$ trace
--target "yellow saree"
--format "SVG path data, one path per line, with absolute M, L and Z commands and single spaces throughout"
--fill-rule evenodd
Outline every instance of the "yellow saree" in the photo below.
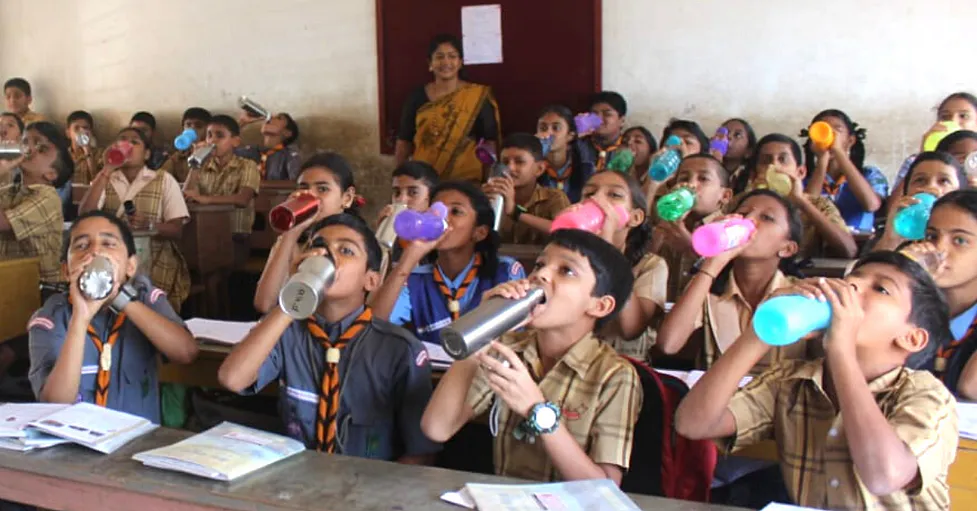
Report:
M 479 182 L 483 180 L 483 166 L 476 156 L 476 142 L 468 136 L 485 102 L 488 101 L 493 106 L 496 118 L 496 125 L 499 126 L 499 110 L 488 86 L 468 83 L 451 94 L 425 104 L 418 110 L 415 118 L 416 128 L 413 159 L 431 164 L 438 172 L 441 180 L 465 180 Z M 499 134 L 495 135 L 497 142 Z

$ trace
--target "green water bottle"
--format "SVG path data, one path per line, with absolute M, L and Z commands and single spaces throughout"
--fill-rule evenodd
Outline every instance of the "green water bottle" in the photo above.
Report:
M 620 172 L 625 172 L 630 169 L 634 161 L 634 154 L 628 149 L 621 149 L 616 151 L 607 165 L 607 170 L 614 170 Z
M 677 221 L 690 210 L 694 207 L 696 199 L 696 194 L 692 189 L 685 187 L 681 187 L 661 197 L 658 201 L 656 205 L 658 216 L 663 220 L 669 222 L 673 222 Z

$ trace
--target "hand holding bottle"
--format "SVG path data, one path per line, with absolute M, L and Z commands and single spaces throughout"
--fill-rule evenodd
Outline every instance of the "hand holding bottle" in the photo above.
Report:
M 512 215 L 515 209 L 515 190 L 513 178 L 506 176 L 491 177 L 483 186 L 483 192 L 487 195 L 497 195 L 503 197 L 504 201 L 504 211 L 506 215 Z

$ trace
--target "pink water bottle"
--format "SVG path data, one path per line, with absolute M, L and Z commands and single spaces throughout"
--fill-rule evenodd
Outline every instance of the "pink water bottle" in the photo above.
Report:
M 561 229 L 575 229 L 588 231 L 596 234 L 600 232 L 605 220 L 605 216 L 603 211 L 597 203 L 591 200 L 588 200 L 580 203 L 579 207 L 568 209 L 556 216 L 551 225 L 551 233 Z M 623 227 L 626 223 L 628 218 L 628 213 L 623 206 L 615 206 L 619 219 L 619 227 Z
M 108 165 L 112 167 L 118 167 L 124 164 L 132 153 L 133 147 L 128 141 L 119 141 L 108 148 L 105 152 L 105 160 Z
M 752 220 L 743 218 L 731 218 L 722 221 L 706 224 L 696 229 L 692 235 L 693 250 L 702 257 L 713 257 L 738 247 L 747 242 L 756 230 L 756 225 Z

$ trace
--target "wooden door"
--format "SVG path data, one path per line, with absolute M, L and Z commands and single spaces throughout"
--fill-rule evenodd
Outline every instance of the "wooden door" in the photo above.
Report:
M 488 0 L 481 2 L 469 0 L 377 0 L 381 149 L 386 153 L 392 153 L 404 102 L 413 89 L 431 80 L 427 58 L 428 44 L 434 35 L 446 33 L 461 37 L 461 8 L 465 6 L 493 4 L 501 5 L 503 63 L 465 66 L 466 80 L 491 86 L 500 107 L 503 134 L 515 132 L 534 132 L 539 110 L 548 104 L 561 102 L 578 112 L 586 107 L 587 96 L 600 90 L 600 52 L 601 0 Z

